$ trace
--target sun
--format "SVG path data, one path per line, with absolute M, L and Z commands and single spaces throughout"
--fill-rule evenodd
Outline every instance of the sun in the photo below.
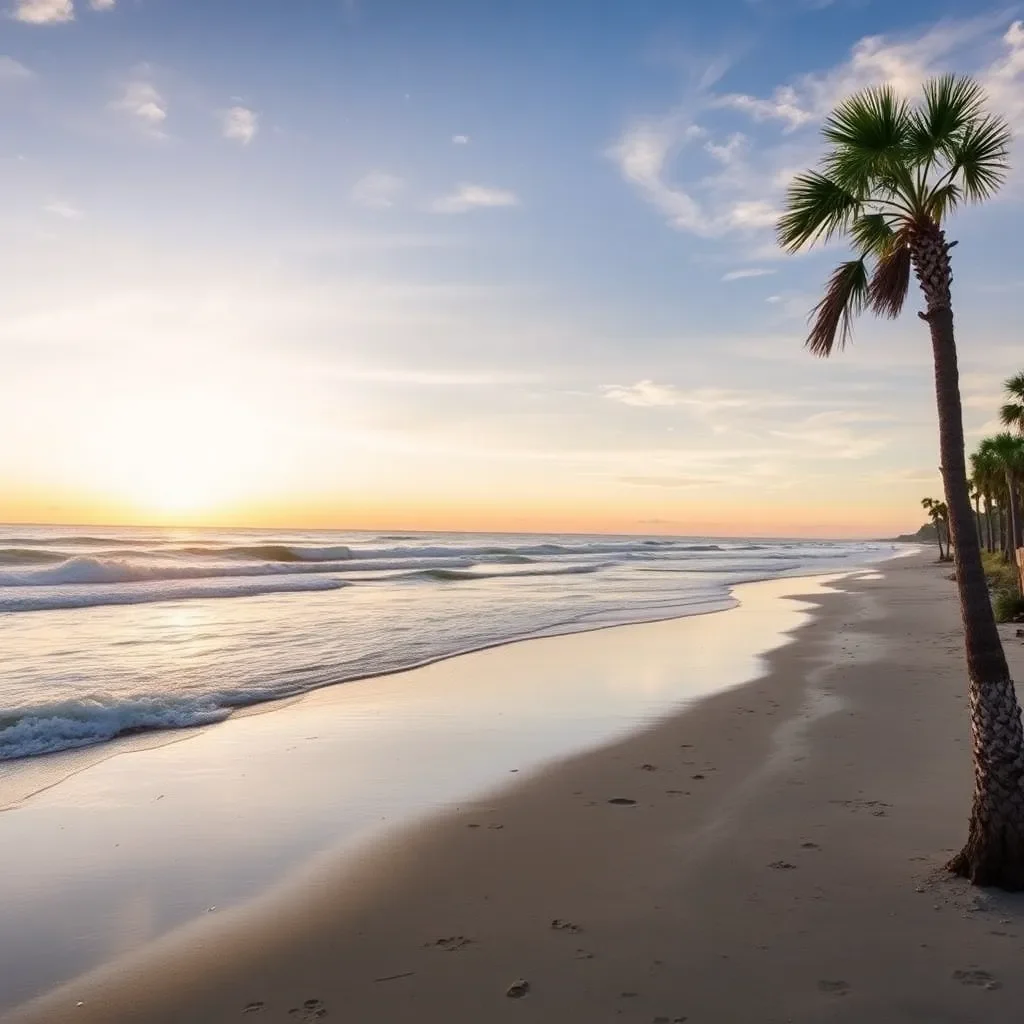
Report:
M 261 479 L 260 464 L 264 460 L 254 416 L 218 397 L 189 395 L 142 403 L 130 402 L 112 410 L 91 436 L 92 461 L 96 464 L 95 482 L 121 506 L 150 521 L 172 522 L 177 519 L 200 519 L 244 498 L 247 491 L 258 488 Z

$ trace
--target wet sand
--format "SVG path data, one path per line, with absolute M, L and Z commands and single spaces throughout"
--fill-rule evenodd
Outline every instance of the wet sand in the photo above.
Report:
M 819 608 L 790 645 L 769 654 L 763 679 L 713 696 L 626 739 L 555 765 L 497 794 L 387 835 L 356 860 L 325 856 L 260 899 L 193 925 L 64 986 L 8 1018 L 21 1024 L 350 1020 L 362 1022 L 634 1022 L 1018 1021 L 1024 1000 L 1024 900 L 973 890 L 941 873 L 941 864 L 963 837 L 970 790 L 969 736 L 955 592 L 946 569 L 917 558 L 897 560 L 810 598 Z M 1024 677 L 1024 646 L 1009 638 L 1008 652 L 1019 679 Z

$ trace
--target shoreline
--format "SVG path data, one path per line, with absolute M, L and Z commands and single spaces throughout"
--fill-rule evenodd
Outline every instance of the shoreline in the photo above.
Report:
M 569 620 L 523 634 L 513 635 L 429 657 L 397 667 L 381 668 L 333 679 L 274 697 L 245 703 L 225 704 L 218 709 L 224 713 L 221 719 L 178 726 L 129 726 L 106 739 L 47 752 L 0 759 L 0 813 L 13 805 L 4 793 L 4 778 L 20 767 L 34 762 L 45 763 L 62 757 L 102 752 L 102 756 L 89 763 L 123 752 L 173 741 L 161 737 L 212 728 L 234 718 L 271 711 L 324 689 L 410 672 L 457 658 L 534 640 L 582 634 L 608 629 L 691 618 L 733 610 L 739 603 L 734 591 L 755 584 L 777 581 L 837 576 L 869 570 L 888 561 L 918 554 L 921 547 L 904 544 L 903 548 L 878 561 L 848 567 L 813 569 L 807 567 L 773 576 L 756 576 L 725 585 L 725 595 L 719 603 L 693 611 L 676 610 L 650 618 L 627 618 L 570 628 L 576 620 Z M 122 748 L 110 754 L 105 748 L 115 744 Z
M 904 548 L 882 560 L 848 568 L 794 571 L 777 576 L 758 577 L 727 585 L 724 605 L 686 613 L 677 612 L 652 618 L 628 619 L 563 630 L 564 623 L 534 632 L 510 637 L 432 657 L 405 666 L 347 676 L 275 698 L 225 707 L 226 716 L 216 721 L 176 727 L 129 728 L 105 740 L 44 753 L 0 760 L 0 814 L 16 808 L 29 799 L 110 758 L 186 740 L 205 731 L 248 716 L 278 711 L 319 692 L 346 685 L 405 674 L 460 658 L 537 640 L 583 635 L 606 630 L 685 620 L 732 611 L 741 605 L 736 590 L 766 583 L 841 577 L 871 571 L 900 558 L 925 556 L 922 546 L 904 544 Z M 34 781 L 20 782 L 21 775 L 31 777 L 41 775 L 46 779 L 37 789 Z M 66 767 L 59 764 L 63 759 L 74 762 Z
M 198 919 L 205 926 L 209 906 L 222 915 L 318 860 L 346 862 L 388 836 L 565 760 L 629 736 L 701 702 L 705 694 L 748 683 L 762 674 L 764 653 L 791 643 L 790 631 L 811 614 L 803 592 L 821 590 L 831 575 L 741 585 L 742 604 L 721 615 L 690 616 L 520 642 L 447 660 L 426 668 L 313 692 L 302 698 L 195 731 L 165 733 L 163 743 L 109 752 L 0 816 L 0 839 L 11 852 L 7 884 L 0 878 L 0 896 L 9 908 L 7 935 L 22 934 L 5 971 L 0 967 L 0 988 L 32 995 L 33 976 L 47 988 Z M 165 922 L 154 928 L 138 922 L 127 948 L 124 920 L 139 899 L 154 906 L 147 914 Z M 93 933 L 85 946 L 103 948 L 101 957 L 65 948 L 65 928 Z M 48 893 L 49 878 L 62 878 L 65 897 Z M 111 878 L 120 873 L 133 880 L 127 891 Z M 33 901 L 22 898 L 25 887 L 39 891 Z M 165 847 L 182 851 L 168 863 Z M 82 904 L 90 908 L 65 911 L 65 903 Z
M 789 642 L 767 655 L 767 672 L 750 683 L 718 693 L 617 742 L 559 761 L 511 787 L 462 804 L 392 836 L 354 864 L 330 863 L 259 901 L 56 990 L 8 1018 L 13 1024 L 210 1022 L 319 1020 L 324 1015 L 393 1022 L 623 1020 L 782 1021 L 1017 1021 L 1024 988 L 1019 975 L 1024 898 L 979 892 L 936 871 L 964 833 L 971 784 L 966 704 L 955 595 L 940 571 L 919 559 L 894 561 L 814 597 L 815 611 Z M 523 999 L 507 999 L 505 989 L 519 978 L 531 984 Z M 1024 663 L 1021 644 L 1007 651 L 1019 679 Z
M 922 546 L 903 544 L 903 548 L 880 560 L 846 567 L 813 569 L 807 566 L 777 575 L 758 576 L 725 585 L 725 595 L 719 603 L 693 611 L 678 610 L 648 618 L 629 618 L 571 629 L 572 621 L 431 656 L 403 666 L 356 673 L 269 698 L 233 705 L 229 702 L 222 706 L 223 717 L 216 720 L 172 727 L 162 726 L 130 726 L 108 738 L 43 753 L 0 759 L 0 814 L 60 781 L 47 782 L 39 791 L 26 792 L 24 786 L 14 786 L 17 797 L 8 796 L 8 777 L 33 764 L 51 767 L 58 758 L 78 758 L 84 764 L 69 771 L 71 775 L 107 758 L 172 742 L 176 733 L 188 734 L 215 727 L 233 719 L 275 711 L 316 692 L 338 686 L 413 672 L 446 662 L 451 659 L 529 641 L 591 633 L 603 630 L 670 622 L 733 610 L 739 603 L 734 591 L 756 584 L 831 577 L 870 570 L 889 561 L 922 553 Z M 116 751 L 108 751 L 109 746 L 118 746 Z

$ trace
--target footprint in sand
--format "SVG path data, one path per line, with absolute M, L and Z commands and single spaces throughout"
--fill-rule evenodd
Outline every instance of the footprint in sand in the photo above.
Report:
M 637 801 L 633 799 L 620 797 L 607 799 L 609 804 L 626 806 L 629 805 L 635 805 Z
M 771 862 L 768 866 L 773 869 L 778 870 L 792 870 L 796 869 L 796 865 L 785 861 L 779 860 L 780 861 Z
M 640 766 L 640 770 L 650 772 L 658 771 L 658 767 L 656 765 L 649 763 L 645 763 Z
M 555 919 L 551 920 L 550 928 L 554 930 L 565 931 L 573 933 L 578 933 L 582 931 L 581 927 L 571 922 L 561 919 Z
M 458 951 L 472 944 L 474 940 L 465 936 L 456 936 L 440 938 L 431 943 L 426 943 L 426 947 L 433 947 L 442 949 L 446 951 Z
M 312 1024 L 325 1018 L 328 1014 L 326 1007 L 322 1000 L 313 998 L 305 1000 L 301 1007 L 293 1008 L 288 1011 L 289 1015 L 298 1019 L 303 1024 Z
M 980 987 L 991 991 L 1001 988 L 1001 983 L 988 972 L 980 969 L 968 969 L 953 971 L 953 978 L 966 986 Z
M 248 1014 L 262 1012 L 265 1007 L 264 1001 L 254 1001 L 249 1003 L 244 1007 L 242 1012 Z
M 818 989 L 823 992 L 842 996 L 848 994 L 850 990 L 850 985 L 846 982 L 842 980 L 819 980 L 817 984 Z

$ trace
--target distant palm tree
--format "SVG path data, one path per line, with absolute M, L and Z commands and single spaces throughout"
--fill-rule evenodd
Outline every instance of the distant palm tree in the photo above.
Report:
M 934 528 L 939 550 L 939 562 L 946 561 L 949 556 L 943 546 L 943 528 L 946 523 L 948 512 L 946 504 L 930 497 L 921 499 L 921 505 L 928 513 Z
M 996 539 L 993 518 L 995 496 L 999 490 L 1001 472 L 997 464 L 990 454 L 979 450 L 970 455 L 971 478 L 976 493 L 981 495 L 985 508 L 987 550 L 993 553 L 996 549 Z
M 1003 384 L 1009 401 L 1002 406 L 1000 412 L 1000 418 L 1003 425 L 1013 428 L 1019 433 L 1024 433 L 1024 371 L 1007 379 Z
M 983 440 L 979 446 L 979 452 L 994 462 L 1004 473 L 1008 495 L 1010 548 L 1015 549 L 1024 546 L 1024 522 L 1022 522 L 1019 495 L 1019 487 L 1024 474 L 1024 438 L 1007 432 L 1003 432 Z
M 978 537 L 979 548 L 984 548 L 984 538 L 982 522 L 981 501 L 982 503 L 982 493 L 979 488 L 974 484 L 973 473 L 969 481 L 969 491 L 970 497 L 974 504 L 975 516 L 975 524 Z
M 866 89 L 838 105 L 822 128 L 828 148 L 819 170 L 798 174 L 792 181 L 777 232 L 781 247 L 792 252 L 842 235 L 851 241 L 857 255 L 834 270 L 821 301 L 814 307 L 807 345 L 814 354 L 827 356 L 850 339 L 853 318 L 865 309 L 893 319 L 903 310 L 913 270 L 927 309 L 917 315 L 928 324 L 933 354 L 942 471 L 951 524 L 968 668 L 975 771 L 975 790 L 967 842 L 948 867 L 978 884 L 1024 889 L 1024 738 L 1020 709 L 997 629 L 983 569 L 967 485 L 959 376 L 951 296 L 951 247 L 942 228 L 948 216 L 965 203 L 982 201 L 996 192 L 1007 174 L 1011 130 L 1002 118 L 985 112 L 983 90 L 969 78 L 947 76 L 926 83 L 922 102 L 912 107 L 889 87 Z

